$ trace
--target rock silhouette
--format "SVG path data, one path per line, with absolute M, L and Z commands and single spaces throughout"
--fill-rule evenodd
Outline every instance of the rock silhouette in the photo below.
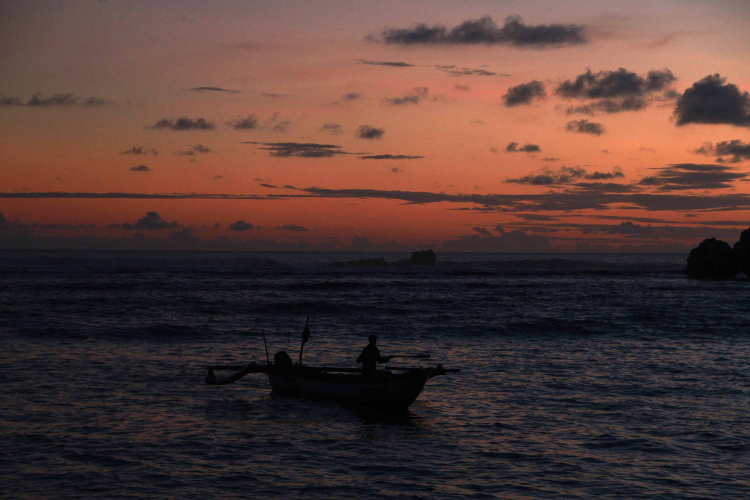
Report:
M 414 265 L 426 265 L 433 266 L 436 262 L 436 256 L 434 252 L 430 249 L 431 250 L 413 252 L 409 261 L 409 264 Z M 750 233 L 748 236 L 750 237 Z
M 433 266 L 436 261 L 436 254 L 431 250 L 413 252 L 409 260 L 402 260 L 394 262 L 387 261 L 383 258 L 366 259 L 362 259 L 347 261 L 339 261 L 329 264 L 329 267 L 341 268 L 342 267 L 398 267 L 422 265 Z
M 750 227 L 749 229 L 742 231 L 739 241 L 735 243 L 733 248 L 739 265 L 739 270 L 750 278 Z
M 685 271 L 688 277 L 692 278 L 710 280 L 720 280 L 733 279 L 740 270 L 740 263 L 736 253 L 729 244 L 715 238 L 706 239 L 690 252 Z

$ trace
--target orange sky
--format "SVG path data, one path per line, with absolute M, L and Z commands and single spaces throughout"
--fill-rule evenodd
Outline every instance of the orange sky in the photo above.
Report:
M 733 244 L 750 224 L 750 81 L 748 12 L 744 1 L 616 1 L 394 2 L 218 2 L 73 1 L 62 4 L 11 0 L 0 7 L 0 153 L 0 248 L 30 247 L 316 249 L 404 250 L 426 247 L 473 251 L 682 251 L 713 235 Z M 361 126 L 371 126 L 371 135 L 358 136 Z

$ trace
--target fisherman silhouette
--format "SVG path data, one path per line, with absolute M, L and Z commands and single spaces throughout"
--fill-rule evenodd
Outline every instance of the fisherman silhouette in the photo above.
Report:
M 376 346 L 377 336 L 373 334 L 369 336 L 369 343 L 362 351 L 356 362 L 363 364 L 362 373 L 367 376 L 374 375 L 376 372 L 376 363 L 386 363 L 391 360 L 392 356 L 381 357 L 379 350 Z

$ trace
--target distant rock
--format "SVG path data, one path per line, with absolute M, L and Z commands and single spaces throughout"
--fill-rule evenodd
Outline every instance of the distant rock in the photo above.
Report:
M 740 262 L 731 246 L 727 243 L 712 237 L 711 239 L 706 239 L 690 252 L 685 271 L 688 277 L 692 278 L 710 280 L 720 280 L 733 279 L 740 270 Z
M 413 265 L 422 265 L 433 266 L 436 262 L 436 254 L 431 250 L 419 251 L 413 252 L 409 260 L 402 260 L 394 262 L 387 261 L 383 258 L 367 259 L 362 259 L 347 261 L 339 261 L 329 264 L 329 267 L 339 268 L 350 267 L 403 267 Z
M 431 250 L 413 252 L 409 261 L 409 264 L 414 265 L 426 265 L 431 266 L 435 265 L 436 261 L 436 256 L 432 249 Z
M 739 241 L 735 243 L 733 248 L 739 265 L 739 270 L 745 274 L 750 279 L 750 227 L 746 230 L 742 231 Z

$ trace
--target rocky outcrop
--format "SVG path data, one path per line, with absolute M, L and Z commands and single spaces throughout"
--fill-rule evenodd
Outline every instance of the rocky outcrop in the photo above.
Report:
M 749 278 L 750 278 L 750 227 L 749 229 L 742 231 L 739 241 L 735 243 L 733 248 L 739 265 L 739 270 Z
M 692 250 L 687 260 L 687 267 L 684 272 L 691 278 L 711 280 L 720 280 L 733 279 L 740 270 L 740 263 L 735 252 L 729 244 L 716 238 L 706 239 L 700 243 L 698 247 Z
M 413 252 L 409 261 L 409 265 L 426 265 L 431 266 L 435 265 L 436 261 L 436 256 L 434 252 L 430 249 L 431 250 Z

